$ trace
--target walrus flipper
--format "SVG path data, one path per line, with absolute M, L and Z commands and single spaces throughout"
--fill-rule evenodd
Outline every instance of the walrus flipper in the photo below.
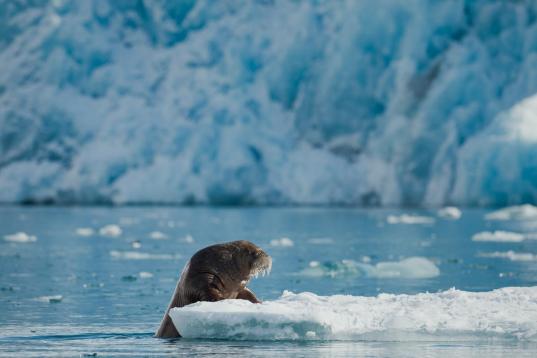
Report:
M 260 302 L 252 291 L 245 287 L 245 288 L 238 293 L 237 298 L 238 299 L 248 300 L 249 301 L 253 303 L 261 303 L 261 300 Z

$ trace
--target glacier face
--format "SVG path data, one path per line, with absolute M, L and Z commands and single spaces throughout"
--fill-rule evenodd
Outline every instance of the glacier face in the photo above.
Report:
M 0 0 L 0 195 L 1 202 L 138 203 L 288 204 L 437 205 L 448 203 L 464 205 L 498 205 L 537 201 L 537 95 L 537 7 L 531 0 L 511 2 L 479 0 L 429 1 L 292 1 L 146 1 Z

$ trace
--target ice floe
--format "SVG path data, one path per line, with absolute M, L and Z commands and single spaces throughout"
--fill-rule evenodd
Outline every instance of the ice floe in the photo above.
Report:
M 173 260 L 181 258 L 181 255 L 175 254 L 157 254 L 135 251 L 125 251 L 111 250 L 110 255 L 114 258 L 132 260 Z
M 141 272 L 139 272 L 139 277 L 144 279 L 145 278 L 152 278 L 154 276 L 151 272 L 147 272 L 143 271 Z
M 270 245 L 274 247 L 290 247 L 294 246 L 294 242 L 289 238 L 285 237 L 283 237 L 279 239 L 274 239 L 270 241 Z
M 117 237 L 121 235 L 122 234 L 122 230 L 120 226 L 116 225 L 106 225 L 99 230 L 99 234 L 103 236 L 113 237 Z
M 498 230 L 493 232 L 486 231 L 478 233 L 472 236 L 472 241 L 480 241 L 501 242 L 520 242 L 525 240 L 527 238 L 523 234 L 512 232 Z
M 154 231 L 149 234 L 149 236 L 150 238 L 156 240 L 163 240 L 168 239 L 168 236 L 165 234 L 159 231 Z
M 537 341 L 537 287 L 509 287 L 486 292 L 468 292 L 452 289 L 437 293 L 422 293 L 414 295 L 398 294 L 381 294 L 376 297 L 368 297 L 344 295 L 320 296 L 307 292 L 297 294 L 285 291 L 279 299 L 256 304 L 243 300 L 227 300 L 216 302 L 200 302 L 171 310 L 170 316 L 183 337 L 238 340 L 359 340 L 394 341 L 437 340 L 448 341 L 459 340 L 470 341 L 491 338 Z
M 488 253 L 482 253 L 477 256 L 483 257 L 492 258 L 502 258 L 507 259 L 511 261 L 537 261 L 537 255 L 535 254 L 524 252 L 515 252 L 511 250 L 504 252 L 497 252 L 499 251 Z
M 17 233 L 4 236 L 4 240 L 11 242 L 22 243 L 34 242 L 37 241 L 37 237 L 33 235 L 30 235 L 24 232 L 17 232 Z
M 61 295 L 53 295 L 49 296 L 43 296 L 35 298 L 36 301 L 48 303 L 58 303 L 62 301 L 63 300 L 63 296 Z
M 95 231 L 91 228 L 83 227 L 81 228 L 77 228 L 75 232 L 76 232 L 77 235 L 86 237 L 94 235 Z
M 419 279 L 436 277 L 440 274 L 440 270 L 433 262 L 426 258 L 422 257 L 411 257 L 397 261 L 393 261 L 379 262 L 375 264 L 370 264 L 368 259 L 364 259 L 360 262 L 352 260 L 344 260 L 332 262 L 327 262 L 311 261 L 308 267 L 299 272 L 300 276 L 321 277 L 358 276 L 381 278 L 390 278 Z
M 485 215 L 485 219 L 490 220 L 499 220 L 503 221 L 510 220 L 530 220 L 537 219 L 537 207 L 529 204 L 523 204 L 525 205 L 514 206 L 508 207 L 489 213 Z
M 462 213 L 460 209 L 456 207 L 445 207 L 437 211 L 438 216 L 439 216 L 446 219 L 457 220 L 462 216 Z
M 387 222 L 390 224 L 431 224 L 435 222 L 434 218 L 426 216 L 412 215 L 405 214 L 401 215 L 389 215 L 387 218 Z

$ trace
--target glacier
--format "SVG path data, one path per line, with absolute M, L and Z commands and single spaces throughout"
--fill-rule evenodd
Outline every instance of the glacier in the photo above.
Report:
M 382 205 L 511 205 L 537 202 L 537 3 L 530 0 L 512 2 L 485 0 L 413 0 L 396 2 L 290 0 L 212 1 L 17 0 L 0 2 L 0 203 L 102 203 Z

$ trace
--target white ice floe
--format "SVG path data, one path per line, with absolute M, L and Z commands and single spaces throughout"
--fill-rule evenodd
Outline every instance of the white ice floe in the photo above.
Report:
M 63 300 L 63 296 L 61 295 L 54 295 L 50 296 L 43 296 L 35 298 L 36 301 L 48 303 L 58 303 L 62 301 Z
M 312 261 L 307 268 L 298 273 L 302 276 L 320 277 L 357 276 L 362 276 L 378 278 L 391 278 L 414 279 L 432 278 L 439 275 L 440 271 L 434 263 L 426 258 L 422 257 L 410 257 L 400 261 L 386 262 L 380 262 L 376 264 L 369 264 L 366 258 L 363 262 L 357 262 L 353 260 L 343 260 L 335 262 L 326 262 Z
M 507 259 L 511 261 L 537 261 L 537 255 L 535 254 L 523 252 L 515 252 L 511 250 L 504 252 L 499 252 L 483 253 L 479 254 L 480 257 L 495 258 L 502 258 Z
M 92 228 L 82 227 L 83 228 L 78 228 L 76 229 L 76 233 L 77 235 L 86 237 L 94 235 L 95 232 L 94 231 Z
M 462 216 L 462 213 L 460 209 L 456 207 L 445 207 L 437 211 L 438 216 L 439 216 L 446 219 L 457 220 Z
M 485 219 L 490 220 L 499 220 L 503 221 L 508 220 L 530 220 L 537 219 L 537 207 L 529 204 L 523 204 L 525 205 L 513 206 L 505 208 L 489 213 L 485 215 Z
M 537 341 L 537 287 L 510 287 L 487 292 L 467 292 L 454 289 L 437 293 L 422 293 L 414 295 L 381 294 L 376 297 L 348 296 L 344 295 L 320 296 L 308 292 L 296 294 L 285 291 L 279 299 L 256 304 L 243 300 L 227 300 L 216 302 L 200 302 L 171 310 L 170 315 L 180 334 L 187 338 L 199 338 L 241 340 L 357 340 L 395 341 L 436 340 L 449 341 L 460 340 L 469 341 L 490 338 L 528 340 Z
M 181 241 L 188 243 L 194 243 L 195 240 L 194 239 L 190 234 L 187 234 L 186 236 L 181 239 Z
M 274 239 L 270 241 L 270 245 L 274 247 L 290 247 L 294 246 L 294 242 L 290 239 L 286 237 L 283 237 L 279 239 Z
M 307 240 L 307 242 L 312 244 L 319 245 L 326 245 L 334 243 L 334 240 L 331 238 L 326 237 L 328 238 L 312 238 Z
M 151 272 L 147 272 L 144 271 L 140 272 L 139 273 L 139 277 L 142 278 L 152 278 L 154 276 Z
M 168 236 L 165 234 L 159 231 L 154 231 L 149 234 L 149 235 L 151 239 L 158 240 L 163 240 L 168 239 Z
M 498 230 L 493 232 L 486 231 L 478 233 L 472 236 L 472 241 L 480 241 L 501 242 L 520 242 L 525 240 L 527 238 L 523 234 L 512 232 Z
M 122 230 L 120 226 L 116 225 L 106 225 L 99 230 L 99 234 L 103 236 L 113 237 L 117 237 L 121 235 L 122 234 Z
M 22 243 L 34 242 L 37 241 L 37 237 L 33 235 L 30 235 L 24 232 L 17 232 L 17 233 L 4 236 L 4 240 L 11 242 Z
M 434 218 L 425 216 L 413 215 L 404 214 L 402 215 L 389 215 L 387 218 L 387 222 L 390 224 L 431 224 L 435 222 Z
M 143 252 L 135 251 L 123 251 L 111 250 L 110 255 L 115 258 L 121 259 L 134 260 L 173 260 L 181 258 L 181 256 L 177 254 L 173 255 L 174 254 L 155 254 Z

